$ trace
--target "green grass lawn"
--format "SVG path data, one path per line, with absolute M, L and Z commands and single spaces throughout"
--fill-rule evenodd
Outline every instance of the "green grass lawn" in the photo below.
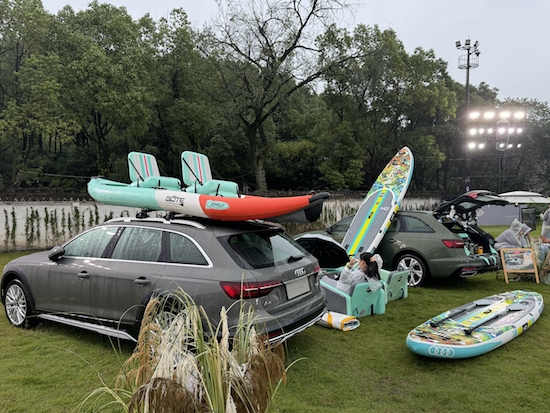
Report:
M 389 302 L 385 314 L 362 318 L 359 329 L 347 332 L 314 326 L 287 341 L 287 364 L 298 361 L 289 368 L 286 385 L 278 389 L 271 413 L 318 412 L 538 412 L 550 411 L 548 404 L 550 373 L 546 347 L 550 341 L 550 316 L 544 312 L 536 323 L 526 332 L 506 345 L 484 355 L 465 360 L 443 360 L 421 357 L 410 352 L 405 345 L 406 334 L 417 325 L 446 310 L 489 295 L 515 289 L 528 289 L 541 292 L 546 300 L 550 300 L 550 285 L 527 282 L 505 284 L 503 274 L 489 273 L 466 279 L 433 283 L 423 288 L 410 289 L 408 299 Z M 31 412 L 49 413 L 70 412 L 94 389 L 102 386 L 101 378 L 109 385 L 113 384 L 120 367 L 133 350 L 131 342 L 112 345 L 108 338 L 68 327 L 45 323 L 32 330 L 22 330 L 10 326 L 2 309 L 0 316 L 0 332 L 3 353 L 0 357 L 0 413 Z M 21 253 L 0 254 L 0 268 L 8 261 Z

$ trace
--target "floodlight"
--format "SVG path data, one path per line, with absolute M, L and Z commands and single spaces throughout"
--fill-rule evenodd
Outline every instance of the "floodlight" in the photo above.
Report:
M 490 112 L 485 112 L 483 115 L 484 118 L 489 120 L 494 118 L 495 116 L 495 112 L 489 111 Z
M 504 111 L 500 113 L 500 117 L 503 119 L 506 119 L 510 117 L 510 112 L 506 111 Z
M 478 131 L 480 135 L 483 135 L 485 133 L 485 129 L 484 128 L 480 128 Z
M 509 134 L 513 134 L 515 130 L 515 128 L 511 127 L 512 128 L 508 128 L 508 132 Z
M 525 112 L 521 111 L 516 111 L 518 112 L 514 112 L 514 118 L 517 119 L 523 119 L 525 116 Z
M 468 145 L 469 149 L 475 149 L 476 145 L 476 143 L 474 142 L 470 142 Z
M 471 128 L 469 131 L 470 135 L 472 135 L 472 136 L 476 135 L 477 131 L 475 128 Z
M 498 129 L 498 133 L 500 134 L 504 134 L 506 132 L 506 128 L 502 127 L 499 127 Z
M 517 143 L 517 148 L 521 148 L 522 144 L 520 142 L 518 145 Z
M 478 147 L 480 148 L 478 149 L 484 149 L 485 145 L 484 143 L 480 143 Z
M 492 134 L 494 131 L 494 129 L 492 128 L 488 128 L 487 131 L 488 134 Z
M 471 41 L 469 40 L 471 39 L 466 39 L 465 42 L 465 46 L 470 46 Z
M 516 134 L 520 134 L 524 131 L 523 130 L 522 128 L 517 128 L 516 132 L 518 133 Z
M 456 41 L 456 47 L 459 48 L 461 47 L 461 42 L 460 41 Z

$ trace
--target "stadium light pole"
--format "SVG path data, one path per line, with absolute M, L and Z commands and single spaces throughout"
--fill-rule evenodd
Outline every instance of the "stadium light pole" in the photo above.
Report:
M 458 69 L 466 69 L 466 79 L 465 94 L 466 108 L 464 116 L 464 123 L 467 127 L 468 123 L 469 106 L 470 72 L 470 68 L 477 68 L 479 65 L 479 56 L 480 52 L 478 48 L 480 43 L 476 40 L 473 45 L 468 37 L 463 46 L 459 40 L 455 44 L 457 49 L 466 51 L 466 55 L 459 56 L 459 62 Z M 466 191 L 470 191 L 471 179 L 472 178 L 468 177 L 464 181 Z M 468 171 L 469 155 L 469 151 L 466 149 L 465 158 L 465 170 Z
M 465 40 L 465 42 L 463 46 L 460 41 L 456 41 L 456 48 L 460 50 L 465 50 L 466 54 L 459 57 L 459 62 L 458 69 L 466 69 L 466 90 L 465 94 L 466 106 L 466 114 L 469 114 L 469 109 L 470 69 L 478 68 L 479 64 L 479 57 L 480 53 L 479 46 L 479 42 L 476 40 L 474 44 L 471 44 L 471 40 L 469 38 Z

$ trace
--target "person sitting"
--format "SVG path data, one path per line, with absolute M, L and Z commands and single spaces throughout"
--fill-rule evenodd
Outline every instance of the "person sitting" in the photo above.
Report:
M 531 244 L 531 237 L 530 233 L 532 230 L 529 226 L 523 223 L 522 226 L 520 233 L 519 239 L 521 244 L 523 248 L 530 248 Z
M 495 240 L 495 244 L 494 246 L 497 251 L 503 248 L 521 248 L 522 246 L 521 242 L 519 238 L 522 227 L 522 223 L 516 219 L 514 219 L 509 229 L 502 232 Z
M 348 294 L 350 293 L 353 284 L 360 281 L 365 280 L 369 282 L 369 289 L 373 292 L 379 289 L 382 285 L 379 273 L 379 269 L 382 265 L 382 259 L 378 254 L 374 255 L 370 253 L 366 252 L 360 255 L 359 261 L 358 260 L 352 257 L 341 273 L 338 279 L 337 288 L 338 288 Z M 359 268 L 355 268 L 357 261 L 359 262 L 358 267 Z

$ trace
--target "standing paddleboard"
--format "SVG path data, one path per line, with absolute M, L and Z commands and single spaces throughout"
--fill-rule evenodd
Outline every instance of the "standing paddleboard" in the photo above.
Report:
M 516 290 L 487 297 L 461 306 L 443 313 L 425 322 L 414 329 L 408 335 L 406 341 L 407 347 L 413 352 L 420 355 L 437 358 L 456 359 L 471 357 L 486 353 L 506 343 L 519 335 L 527 329 L 539 318 L 544 306 L 543 298 L 541 294 L 535 292 L 520 290 Z
M 389 162 L 378 177 L 367 194 L 344 237 L 342 244 L 349 255 L 358 258 L 361 253 L 366 252 L 373 253 L 381 241 L 389 226 L 393 217 L 401 204 L 410 183 L 414 167 L 414 156 L 408 147 L 403 147 Z

